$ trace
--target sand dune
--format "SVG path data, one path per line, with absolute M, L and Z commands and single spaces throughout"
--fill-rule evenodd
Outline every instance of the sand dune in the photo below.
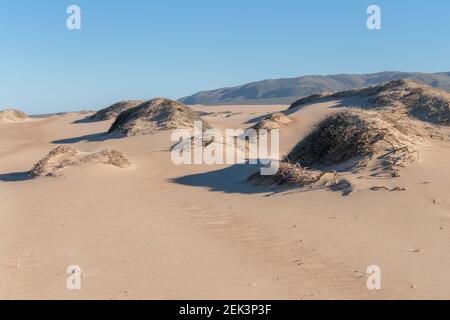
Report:
M 131 165 L 130 161 L 120 153 L 114 150 L 102 150 L 98 152 L 86 152 L 82 153 L 72 147 L 63 145 L 54 149 L 44 158 L 36 163 L 30 171 L 30 175 L 32 178 L 44 176 L 51 177 L 59 176 L 66 167 L 84 165 L 94 163 L 99 163 L 111 165 L 121 168 L 125 168 Z
M 292 104 L 289 108 L 295 108 L 310 103 L 326 99 L 343 99 L 351 97 L 353 98 L 357 97 L 366 100 L 368 108 L 384 108 L 394 112 L 407 114 L 423 121 L 441 125 L 450 125 L 450 95 L 448 92 L 430 87 L 410 80 L 397 80 L 371 87 L 340 92 L 332 94 L 319 94 L 300 99 Z
M 175 117 L 157 118 L 147 105 L 137 112 L 125 111 L 111 128 L 111 121 L 75 124 L 83 115 L 69 114 L 34 122 L 0 124 L 0 193 L 0 298 L 121 299 L 281 299 L 336 299 L 448 298 L 450 276 L 447 271 L 450 266 L 450 223 L 448 186 L 450 182 L 450 129 L 434 124 L 436 117 L 430 115 L 422 121 L 414 114 L 384 106 L 374 109 L 365 95 L 347 95 L 315 100 L 290 108 L 278 106 L 195 106 L 193 110 L 216 113 L 203 119 L 216 129 L 249 128 L 276 112 L 282 112 L 291 121 L 280 126 L 281 155 L 296 157 L 291 161 L 308 164 L 312 173 L 326 174 L 327 186 L 320 184 L 302 188 L 288 185 L 259 186 L 246 180 L 257 169 L 249 165 L 174 165 L 170 159 L 170 130 L 154 130 L 170 128 L 198 116 L 170 102 L 170 109 L 151 103 L 164 113 L 175 109 Z M 63 174 L 50 179 L 23 179 L 23 175 L 41 158 L 49 165 L 43 174 L 54 172 L 53 157 L 46 157 L 61 139 L 71 145 L 59 149 L 77 157 L 95 154 L 100 150 L 116 150 L 134 165 L 122 171 L 112 165 L 94 164 L 65 166 Z M 351 112 L 350 123 L 362 130 L 346 138 L 344 130 L 337 132 L 338 144 L 317 150 L 305 142 L 323 138 L 322 134 L 336 132 L 327 119 L 335 119 L 343 112 Z M 413 157 L 395 165 L 398 175 L 393 176 L 393 170 L 380 167 L 392 146 L 385 139 L 395 137 L 391 141 L 415 150 Z M 79 265 L 83 271 L 82 290 L 72 291 L 65 289 L 68 265 Z M 371 291 L 366 288 L 366 268 L 376 264 L 382 269 L 382 289 Z M 123 139 L 74 139 L 81 136 L 102 135 L 109 130 L 122 132 Z M 342 190 L 350 187 L 343 180 L 350 182 L 351 190 L 348 196 L 342 196 Z M 383 137 L 375 135 L 374 128 L 386 133 Z M 408 108 L 409 102 L 401 97 L 402 104 Z M 340 176 L 335 184 L 333 170 Z
M 139 105 L 135 108 L 130 109 L 120 113 L 116 120 L 111 126 L 108 133 L 114 133 L 123 134 L 127 136 L 152 133 L 159 130 L 165 130 L 181 128 L 192 128 L 195 120 L 202 122 L 205 129 L 210 126 L 200 118 L 195 112 L 180 102 L 164 98 L 155 98 Z
M 419 136 L 420 128 L 413 134 L 411 129 L 406 132 L 400 127 L 384 119 L 384 114 L 372 111 L 353 109 L 345 111 L 333 113 L 319 123 L 307 136 L 300 140 L 284 158 L 279 173 L 273 176 L 266 176 L 252 175 L 249 179 L 259 184 L 284 184 L 313 187 L 326 187 L 334 191 L 340 189 L 347 194 L 354 191 L 351 181 L 360 180 L 364 176 L 369 177 L 382 176 L 388 178 L 398 177 L 402 168 L 418 160 L 419 156 L 415 141 Z M 366 183 L 368 189 L 372 187 L 370 183 Z M 410 123 L 410 129 L 415 126 Z
M 12 109 L 7 109 L 0 111 L 0 122 L 11 122 L 24 121 L 28 119 L 28 116 L 24 113 L 18 110 Z

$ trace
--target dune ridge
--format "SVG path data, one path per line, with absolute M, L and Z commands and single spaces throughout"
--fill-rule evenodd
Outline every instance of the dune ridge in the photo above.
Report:
M 400 79 L 375 86 L 360 89 L 356 89 L 329 94 L 319 94 L 300 99 L 293 103 L 289 109 L 293 109 L 299 107 L 326 99 L 342 99 L 350 97 L 356 97 L 365 98 L 369 104 L 368 108 L 375 109 L 389 109 L 399 113 L 403 113 L 418 119 L 424 121 L 440 125 L 450 125 L 450 95 L 448 92 L 421 84 L 411 80 Z
M 91 121 L 91 122 L 111 120 L 114 119 L 122 112 L 137 106 L 146 100 L 125 100 L 116 103 L 110 106 L 105 108 L 98 111 L 94 114 L 86 118 L 85 121 Z

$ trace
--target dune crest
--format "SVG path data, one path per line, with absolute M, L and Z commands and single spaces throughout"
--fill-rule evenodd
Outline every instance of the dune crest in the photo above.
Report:
M 111 120 L 116 118 L 120 113 L 124 111 L 135 107 L 144 102 L 144 100 L 125 100 L 116 103 L 106 108 L 100 110 L 95 113 L 87 118 L 86 121 L 94 122 L 101 121 Z
M 160 130 L 166 130 L 182 128 L 193 128 L 195 121 L 201 121 L 204 129 L 211 128 L 196 112 L 185 105 L 179 102 L 165 98 L 155 98 L 139 105 L 139 106 L 125 111 L 120 114 L 110 128 L 108 133 L 115 133 L 122 134 L 126 136 L 131 136 L 145 134 L 150 134 Z
M 369 103 L 369 109 L 385 109 L 408 115 L 419 120 L 439 125 L 450 125 L 450 94 L 445 91 L 438 89 L 409 80 L 402 79 L 375 86 L 360 89 L 356 89 L 330 94 L 320 94 L 314 95 L 298 100 L 291 105 L 289 109 L 291 109 L 320 101 L 326 99 L 362 98 Z

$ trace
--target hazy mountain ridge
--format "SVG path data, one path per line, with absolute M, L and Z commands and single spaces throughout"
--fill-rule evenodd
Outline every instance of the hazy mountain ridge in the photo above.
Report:
M 318 75 L 314 75 L 292 78 L 272 79 L 249 83 L 239 86 L 199 92 L 193 95 L 179 99 L 182 102 L 186 104 L 202 104 L 206 105 L 219 104 L 246 103 L 250 104 L 265 103 L 291 103 L 299 98 L 322 92 L 336 92 L 374 85 L 385 82 L 401 79 L 405 79 L 414 80 L 427 85 L 445 90 L 450 91 L 450 72 L 432 73 L 385 72 L 370 74 L 342 74 L 322 76 Z

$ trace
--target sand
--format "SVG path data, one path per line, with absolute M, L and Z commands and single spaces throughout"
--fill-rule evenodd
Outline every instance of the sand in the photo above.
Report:
M 350 299 L 448 299 L 450 290 L 450 201 L 449 133 L 446 128 L 439 128 L 414 121 L 424 138 L 416 143 L 421 158 L 401 169 L 400 178 L 365 178 L 349 196 L 323 189 L 312 190 L 260 187 L 244 181 L 256 169 L 247 166 L 207 165 L 174 165 L 170 160 L 170 131 L 118 139 L 96 139 L 111 126 L 111 121 L 73 124 L 84 115 L 69 114 L 23 123 L 0 123 L 0 299 Z M 131 168 L 120 169 L 100 164 L 66 167 L 63 176 L 29 180 L 24 174 L 58 145 L 69 145 L 85 153 L 111 148 L 122 153 L 134 164 Z M 346 108 L 340 100 L 326 100 L 286 112 L 291 122 L 281 128 L 281 151 L 285 154 L 321 120 L 330 113 Z M 203 117 L 215 128 L 250 128 L 270 113 L 286 110 L 288 106 L 194 106 L 194 110 L 219 113 Z M 66 290 L 66 270 L 69 265 L 79 265 L 83 273 L 81 290 Z M 366 268 L 377 264 L 382 270 L 382 290 L 368 290 Z M 387 187 L 373 191 L 369 187 Z M 406 190 L 393 192 L 397 186 Z M 229 110 L 233 115 L 219 114 Z

